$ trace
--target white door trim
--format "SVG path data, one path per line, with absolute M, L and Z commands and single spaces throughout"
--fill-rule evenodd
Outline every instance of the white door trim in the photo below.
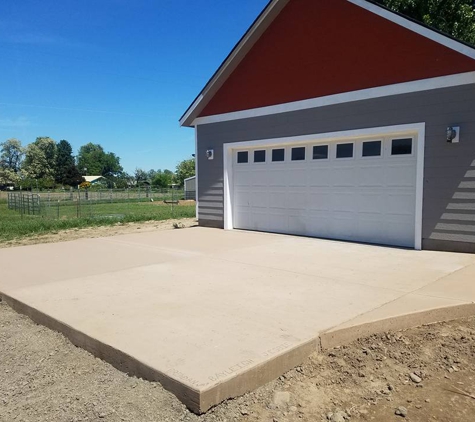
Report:
M 414 123 L 414 124 L 380 127 L 337 132 L 326 133 L 280 138 L 275 138 L 252 141 L 247 141 L 223 144 L 223 158 L 224 172 L 223 176 L 224 190 L 224 228 L 227 230 L 234 230 L 233 217 L 233 150 L 238 149 L 287 144 L 291 143 L 319 141 L 340 141 L 346 138 L 356 139 L 369 136 L 382 135 L 388 135 L 417 134 L 417 170 L 416 191 L 415 232 L 415 250 L 422 250 L 422 219 L 423 197 L 424 160 L 425 142 L 425 123 Z

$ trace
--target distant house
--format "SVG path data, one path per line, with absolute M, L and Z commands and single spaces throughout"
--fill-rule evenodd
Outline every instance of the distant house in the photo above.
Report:
M 102 176 L 84 176 L 85 181 L 91 183 L 91 185 L 106 183 L 106 178 Z
M 184 192 L 185 200 L 196 200 L 196 176 L 194 176 L 184 180 Z

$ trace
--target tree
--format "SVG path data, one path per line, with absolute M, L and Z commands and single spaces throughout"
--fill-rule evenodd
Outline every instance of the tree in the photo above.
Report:
M 475 5 L 473 0 L 375 0 L 380 4 L 389 8 L 435 28 L 452 36 L 468 43 L 475 44 Z
M 48 137 L 38 137 L 35 142 L 32 143 L 27 146 L 24 160 L 23 169 L 28 177 L 36 179 L 41 179 L 54 180 L 56 160 L 56 142 L 52 139 Z
M 172 183 L 173 183 L 174 177 L 175 176 L 173 172 L 169 170 L 158 170 L 152 180 L 152 186 L 158 188 L 169 188 Z
M 8 168 L 4 168 L 0 167 L 0 186 L 3 186 L 18 185 L 18 184 L 20 180 L 20 174 Z
M 24 155 L 24 149 L 21 144 L 21 141 L 14 138 L 12 138 L 0 144 L 0 168 L 5 171 L 7 170 L 14 173 L 18 173 L 21 167 L 22 162 Z
M 184 160 L 177 165 L 176 170 L 176 183 L 181 186 L 185 185 L 183 184 L 185 179 L 190 177 L 195 176 L 195 159 L 190 159 L 188 160 Z
M 85 174 L 101 176 L 108 177 L 116 177 L 124 170 L 120 164 L 120 158 L 113 153 L 112 152 L 106 153 L 101 145 L 99 144 L 88 143 L 79 149 L 78 160 L 78 165 L 79 171 Z
M 81 183 L 83 179 L 76 165 L 74 160 L 72 148 L 69 142 L 65 140 L 61 140 L 57 145 L 57 151 L 55 165 L 55 178 L 56 182 L 64 185 L 75 186 Z
M 149 173 L 139 168 L 136 168 L 134 173 L 135 183 L 138 186 L 143 185 L 144 183 L 149 181 L 148 174 Z

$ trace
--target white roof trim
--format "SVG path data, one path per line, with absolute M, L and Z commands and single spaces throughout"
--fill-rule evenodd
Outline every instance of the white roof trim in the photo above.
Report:
M 475 49 L 453 39 L 438 32 L 388 10 L 381 6 L 369 2 L 365 0 L 346 0 L 349 2 L 384 18 L 435 42 L 445 46 L 470 58 L 475 59 Z M 281 2 L 290 0 L 273 0 L 267 7 L 262 14 L 234 49 L 211 80 L 207 84 L 198 97 L 179 121 L 181 126 L 195 126 L 202 119 L 209 119 L 207 118 L 196 118 L 191 124 L 189 121 L 196 109 L 203 101 L 207 101 L 208 93 L 217 82 L 219 82 L 223 74 L 239 55 L 246 43 L 252 38 L 259 27 L 268 17 L 268 16 Z
M 185 179 L 184 180 L 185 182 L 196 178 L 196 175 Z
M 364 0 L 346 0 L 375 14 L 401 26 L 427 38 L 475 60 L 475 49 L 442 34 L 436 31 L 430 29 L 422 25 L 405 18 L 382 7 Z
M 434 89 L 451 87 L 471 84 L 475 84 L 475 72 L 469 72 L 460 74 L 439 77 L 373 88 L 366 89 L 316 98 L 276 105 L 210 116 L 196 118 L 193 122 L 192 126 L 256 117 L 302 110 L 351 102 L 379 98 L 389 96 L 425 91 Z

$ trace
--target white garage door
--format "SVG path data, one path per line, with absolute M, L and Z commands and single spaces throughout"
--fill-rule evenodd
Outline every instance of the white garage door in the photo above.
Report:
M 233 179 L 232 207 L 234 228 L 292 234 L 410 247 L 415 247 L 416 180 L 417 164 L 417 137 L 388 137 L 268 146 L 251 149 L 233 150 Z

